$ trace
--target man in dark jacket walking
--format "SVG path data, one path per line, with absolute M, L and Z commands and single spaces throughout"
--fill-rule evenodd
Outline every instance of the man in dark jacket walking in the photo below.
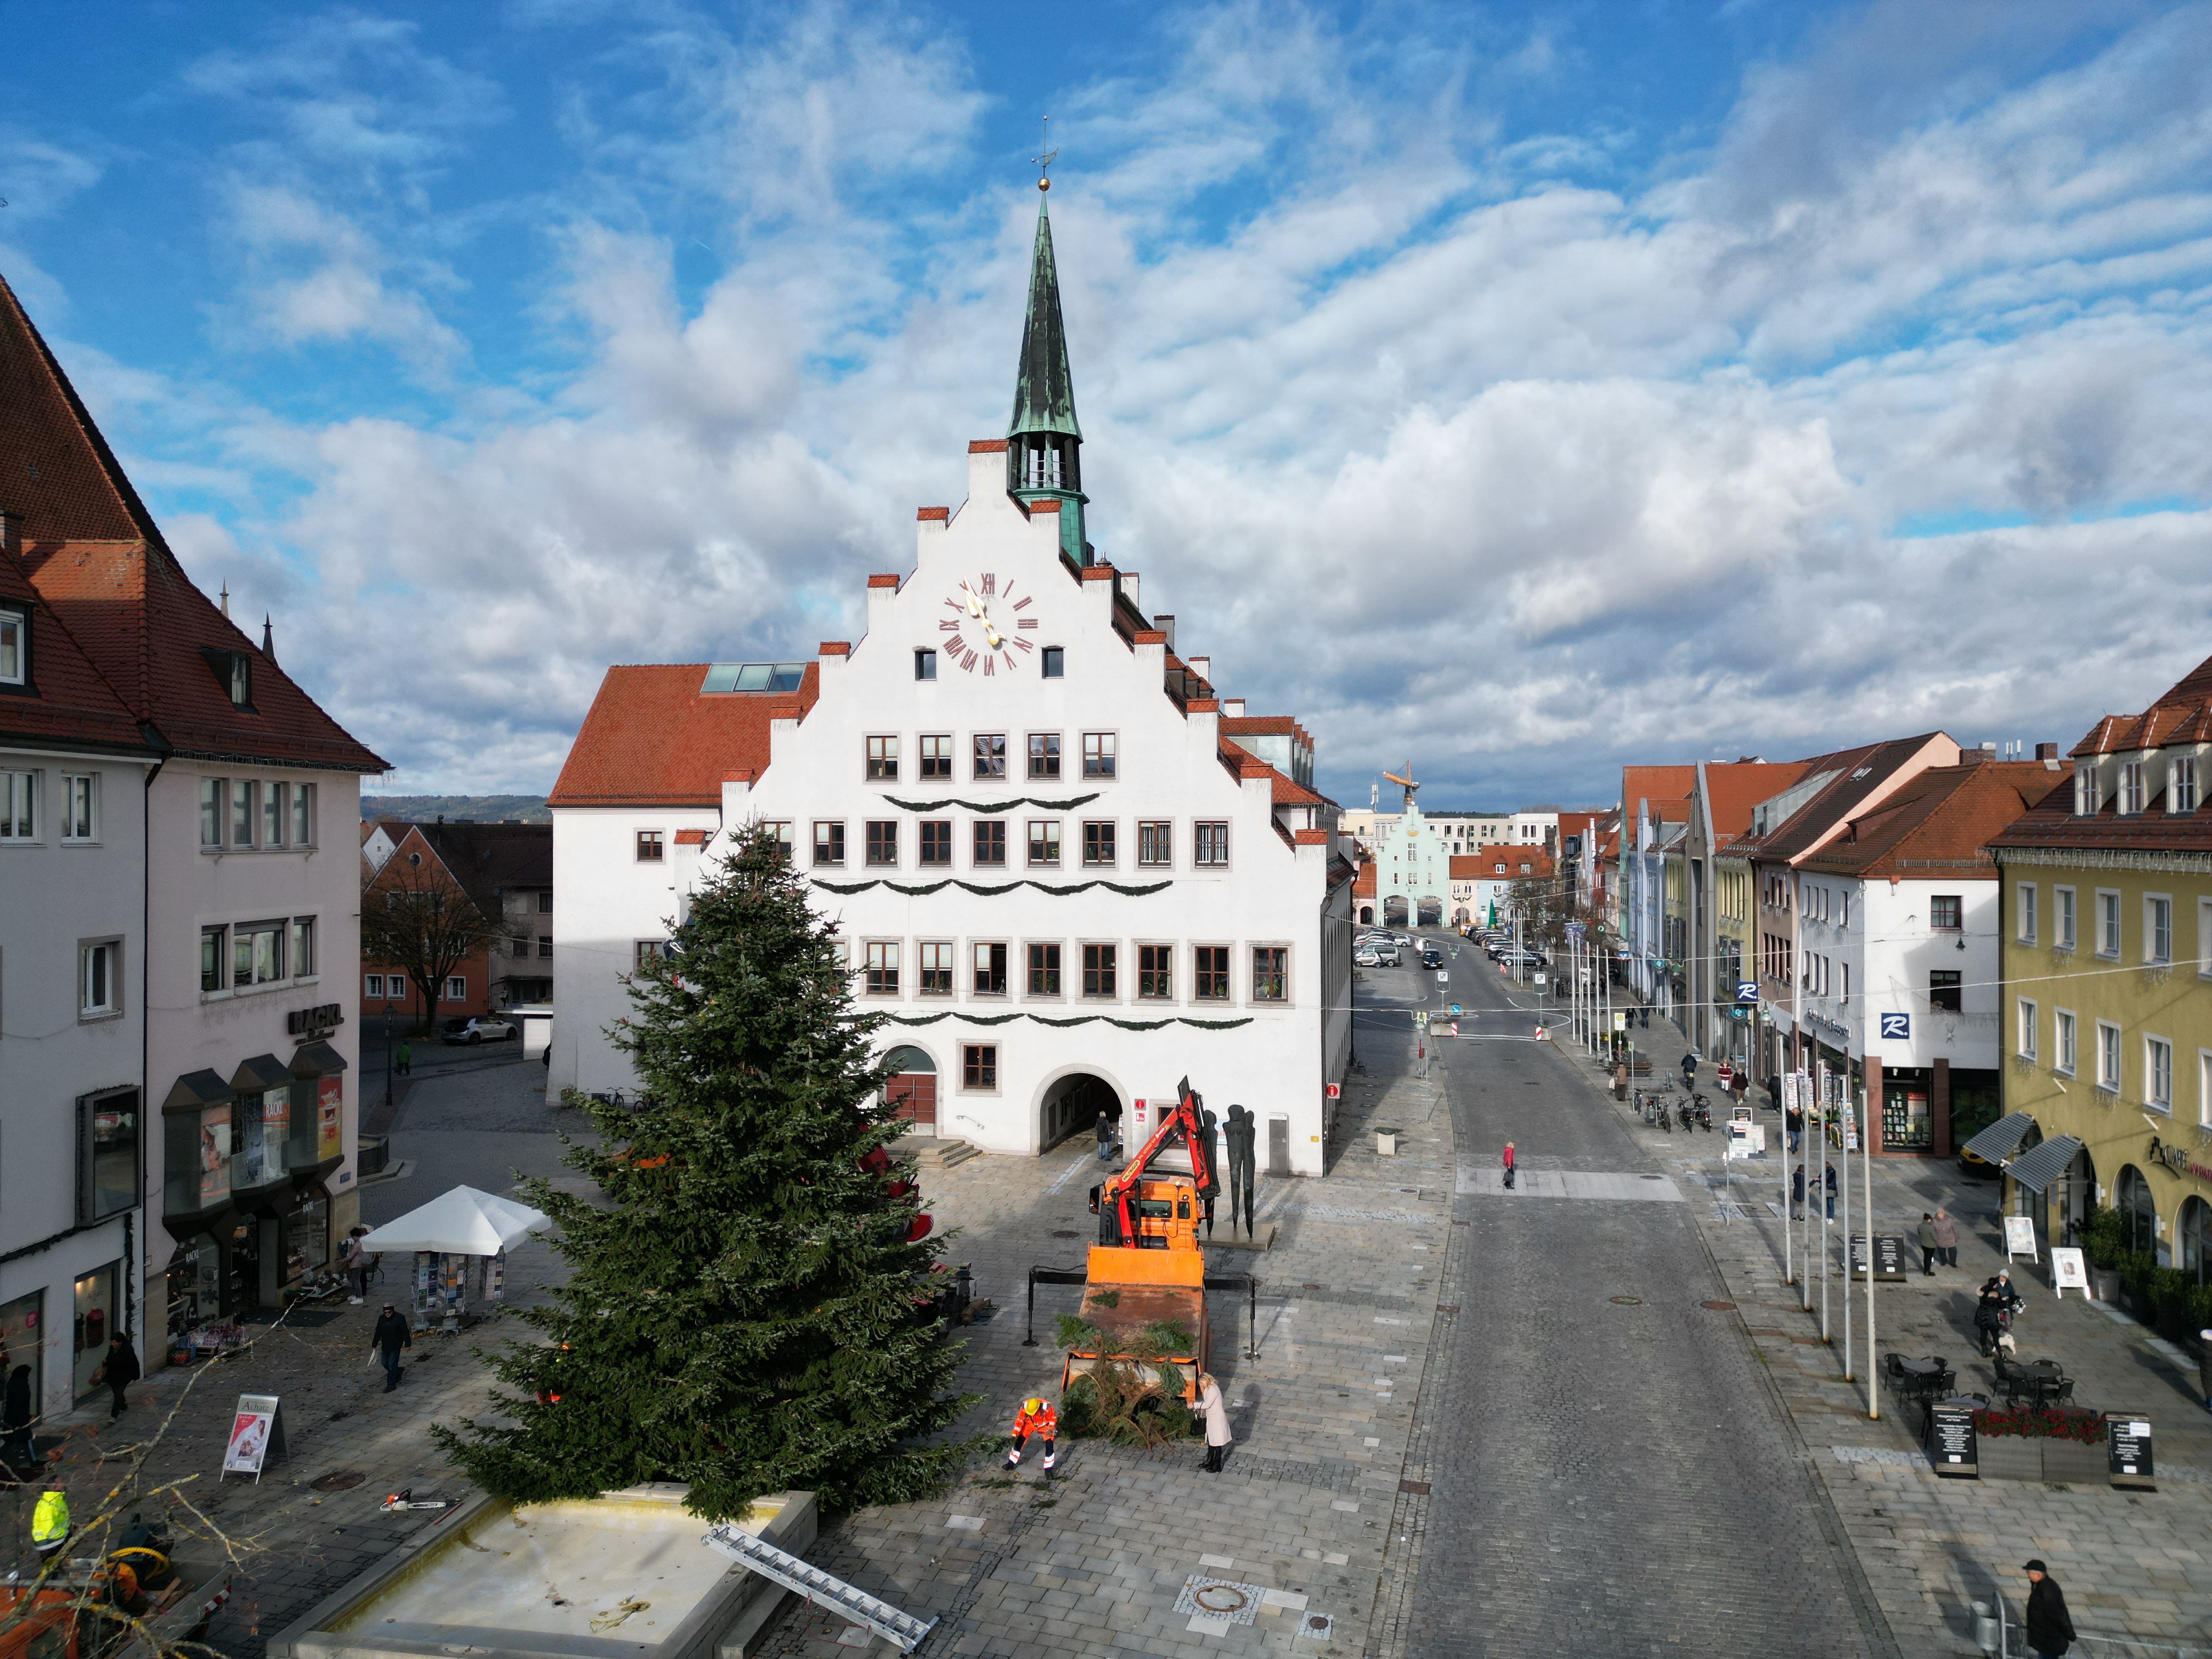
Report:
M 1096 1137 L 1097 1157 L 1100 1161 L 1107 1161 L 1109 1157 L 1113 1133 L 1112 1124 L 1108 1114 L 1103 1109 L 1098 1113 L 1094 1131 Z
M 2025 1569 L 2032 1587 L 2027 1601 L 2026 1638 L 2029 1647 L 2046 1659 L 2055 1659 L 2065 1654 L 2076 1637 L 2063 1593 L 2039 1558 L 2027 1562 Z
M 142 1376 L 142 1367 L 134 1348 L 126 1335 L 118 1331 L 112 1340 L 102 1368 L 102 1377 L 112 1395 L 111 1422 L 127 1410 L 126 1386 Z
M 398 1313 L 393 1304 L 386 1303 L 383 1307 L 372 1334 L 372 1351 L 381 1360 L 387 1376 L 384 1392 L 392 1391 L 398 1385 L 401 1373 L 400 1357 L 403 1349 L 411 1346 L 411 1335 L 406 1318 Z

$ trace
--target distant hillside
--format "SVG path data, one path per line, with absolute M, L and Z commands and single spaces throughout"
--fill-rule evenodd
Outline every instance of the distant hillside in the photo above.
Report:
M 363 823 L 383 817 L 429 823 L 441 815 L 450 821 L 466 818 L 480 823 L 498 823 L 514 818 L 526 823 L 550 823 L 550 815 L 544 797 L 524 795 L 405 795 L 371 796 L 364 794 L 360 802 Z

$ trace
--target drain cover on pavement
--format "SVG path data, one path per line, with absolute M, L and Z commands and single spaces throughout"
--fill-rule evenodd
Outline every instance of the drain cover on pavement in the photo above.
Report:
M 1612 1303 L 1620 1305 L 1640 1305 L 1640 1298 L 1632 1296 L 1617 1295 L 1609 1298 Z
M 1188 1577 L 1172 1609 L 1176 1613 L 1206 1615 L 1227 1620 L 1231 1624 L 1251 1625 L 1266 1593 L 1264 1587 L 1216 1578 L 1207 1575 L 1195 1573 Z
M 324 1475 L 311 1483 L 313 1489 L 319 1492 L 330 1492 L 351 1489 L 362 1484 L 366 1478 L 364 1472 L 340 1469 Z
M 1297 1638 L 1325 1643 L 1332 1639 L 1334 1629 L 1333 1618 L 1329 1615 L 1309 1613 L 1302 1618 Z
M 1733 1302 L 1723 1300 L 1705 1300 L 1698 1305 L 1706 1310 L 1720 1311 L 1735 1310 L 1737 1305 Z

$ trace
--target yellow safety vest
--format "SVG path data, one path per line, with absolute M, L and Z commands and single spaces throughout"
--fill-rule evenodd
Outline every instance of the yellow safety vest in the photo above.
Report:
M 58 1491 L 48 1491 L 40 1495 L 34 1508 L 32 1531 L 33 1544 L 43 1544 L 56 1541 L 66 1536 L 71 1528 L 66 1493 Z

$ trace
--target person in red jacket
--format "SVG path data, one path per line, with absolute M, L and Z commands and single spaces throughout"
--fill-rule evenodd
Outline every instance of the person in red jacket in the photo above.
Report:
M 1013 1445 L 1006 1467 L 1012 1468 L 1018 1465 L 1026 1443 L 1033 1434 L 1042 1439 L 1043 1449 L 1042 1468 L 1048 1473 L 1055 1466 L 1056 1411 L 1049 1402 L 1037 1396 L 1026 1399 L 1017 1416 L 1012 1431 Z
M 1514 1144 L 1509 1140 L 1504 1146 L 1502 1155 L 1503 1176 L 1503 1185 L 1509 1189 L 1514 1188 L 1516 1182 Z

